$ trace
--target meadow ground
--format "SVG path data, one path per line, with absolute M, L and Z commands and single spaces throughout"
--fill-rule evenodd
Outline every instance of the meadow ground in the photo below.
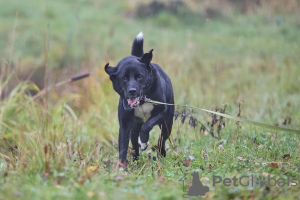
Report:
M 145 34 L 144 51 L 154 49 L 153 63 L 159 63 L 172 79 L 177 104 L 195 106 L 208 109 L 227 106 L 226 113 L 238 116 L 240 104 L 242 117 L 273 125 L 275 124 L 299 130 L 300 124 L 300 21 L 299 12 L 293 10 L 299 8 L 297 1 L 289 0 L 284 4 L 267 6 L 263 4 L 255 8 L 238 11 L 226 4 L 219 6 L 213 0 L 211 4 L 186 0 L 188 6 L 173 10 L 169 7 L 150 16 L 132 1 L 47 1 L 28 0 L 24 1 L 0 1 L 0 54 L 1 58 L 0 83 L 2 99 L 0 105 L 0 199 L 181 199 L 183 194 L 181 178 L 188 174 L 185 180 L 185 191 L 191 181 L 189 173 L 197 171 L 204 185 L 209 187 L 209 191 L 204 198 L 211 199 L 299 199 L 300 190 L 300 135 L 262 128 L 226 119 L 224 128 L 220 131 L 221 139 L 214 138 L 208 133 L 200 129 L 200 123 L 195 129 L 189 125 L 189 118 L 182 124 L 182 113 L 174 123 L 171 142 L 167 142 L 167 158 L 158 159 L 154 147 L 160 134 L 158 126 L 151 133 L 150 147 L 143 153 L 137 163 L 129 159 L 128 171 L 120 171 L 116 166 L 118 159 L 118 128 L 117 111 L 118 97 L 104 71 L 104 66 L 108 61 L 113 67 L 122 58 L 129 55 L 133 39 L 141 30 Z M 50 92 L 37 102 L 28 94 L 28 90 L 39 90 L 36 85 L 26 79 L 31 76 L 30 80 L 41 80 L 40 84 L 49 84 L 66 79 L 70 75 L 87 71 L 92 74 L 89 78 L 65 85 Z M 262 179 L 252 186 L 213 184 L 213 177 L 219 176 L 223 179 L 253 175 Z M 188 113 L 203 123 L 211 122 L 211 116 L 194 110 Z M 277 180 L 269 186 L 264 185 L 263 177 L 267 183 L 270 178 Z M 287 185 L 288 179 L 295 178 L 297 185 Z

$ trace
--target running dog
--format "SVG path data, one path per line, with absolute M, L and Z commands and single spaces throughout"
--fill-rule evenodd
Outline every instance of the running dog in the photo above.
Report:
M 170 104 L 174 104 L 174 97 L 172 84 L 169 77 L 158 64 L 151 63 L 153 55 L 153 49 L 144 54 L 143 49 L 143 34 L 141 31 L 134 40 L 132 46 L 131 55 L 124 58 L 114 67 L 109 66 L 109 62 L 105 66 L 105 70 L 112 82 L 114 90 L 120 95 L 118 108 L 119 130 L 119 158 L 122 165 L 127 166 L 127 154 L 129 142 L 129 138 L 131 138 L 132 146 L 135 152 L 134 159 L 138 159 L 139 155 L 139 150 L 145 151 L 149 144 L 149 133 L 156 124 L 161 128 L 161 134 L 158 141 L 158 150 L 161 155 L 166 157 L 165 142 L 170 136 L 172 128 L 174 111 L 174 106 L 170 106 L 158 104 L 153 104 L 144 100 L 147 98 L 155 101 L 164 102 Z

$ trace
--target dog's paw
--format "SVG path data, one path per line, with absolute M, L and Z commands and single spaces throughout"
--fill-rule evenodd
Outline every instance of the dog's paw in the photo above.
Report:
M 140 141 L 140 137 L 138 137 L 138 141 L 140 150 L 142 151 L 146 150 L 149 144 L 149 141 L 145 143 L 142 143 L 141 139 Z

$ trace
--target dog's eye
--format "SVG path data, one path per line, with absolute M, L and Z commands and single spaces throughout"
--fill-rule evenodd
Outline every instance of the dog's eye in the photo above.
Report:
M 139 74 L 137 77 L 138 80 L 141 80 L 142 78 L 141 74 L 140 76 Z
M 125 76 L 121 79 L 123 79 L 123 81 L 127 81 L 127 77 Z

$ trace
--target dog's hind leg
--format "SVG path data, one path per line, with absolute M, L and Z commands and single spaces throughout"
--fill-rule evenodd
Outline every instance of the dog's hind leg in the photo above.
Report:
M 166 156 L 165 145 L 166 140 L 170 137 L 171 132 L 173 123 L 173 118 L 171 117 L 166 118 L 168 119 L 164 118 L 164 119 L 160 126 L 161 128 L 161 134 L 158 140 L 158 148 L 160 155 L 164 156 L 164 157 Z
M 139 133 L 141 129 L 142 124 L 137 122 L 134 122 L 131 132 L 131 141 L 134 152 L 135 150 L 135 155 L 133 156 L 133 160 L 138 160 L 139 156 L 139 142 L 138 144 Z
M 165 157 L 166 156 L 165 145 L 166 138 L 162 135 L 164 134 L 161 134 L 158 140 L 158 152 L 159 150 L 158 155 L 159 157 L 160 155 Z

